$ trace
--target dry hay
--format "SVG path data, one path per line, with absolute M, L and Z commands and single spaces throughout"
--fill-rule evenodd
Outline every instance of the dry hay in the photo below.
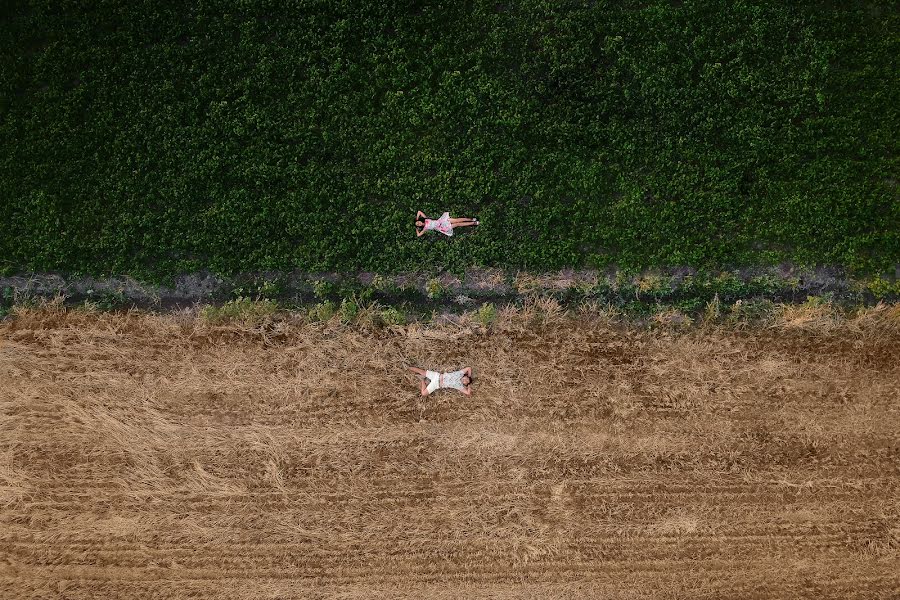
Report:
M 54 308 L 28 311 L 0 325 L 0 597 L 5 598 L 586 598 L 879 598 L 900 593 L 900 334 L 896 309 L 882 306 L 850 321 L 790 313 L 778 326 L 749 331 L 715 329 L 637 331 L 586 315 L 572 321 L 547 300 L 537 300 L 522 311 L 502 310 L 493 330 L 466 323 L 430 328 L 415 325 L 365 332 L 337 325 L 279 321 L 255 328 L 205 325 L 193 315 L 91 314 Z M 477 377 L 473 397 L 443 392 L 422 401 L 403 364 L 449 369 L 471 364 Z

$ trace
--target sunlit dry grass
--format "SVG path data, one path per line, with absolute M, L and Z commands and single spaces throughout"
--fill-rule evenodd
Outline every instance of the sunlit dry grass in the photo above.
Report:
M 533 298 L 521 309 L 499 307 L 489 323 L 473 312 L 445 325 L 349 325 L 336 318 L 314 324 L 297 314 L 211 323 L 196 310 L 164 315 L 64 309 L 61 303 L 21 309 L 0 327 L 0 598 L 470 598 L 628 598 L 743 597 L 892 598 L 900 587 L 900 311 L 884 305 L 851 316 L 820 306 L 782 310 L 761 328 L 731 328 L 722 311 L 700 328 L 677 323 L 673 312 L 640 329 L 626 325 L 614 309 L 595 303 L 571 315 L 551 299 Z M 472 398 L 444 391 L 422 400 L 404 364 L 447 370 L 471 364 L 476 376 Z

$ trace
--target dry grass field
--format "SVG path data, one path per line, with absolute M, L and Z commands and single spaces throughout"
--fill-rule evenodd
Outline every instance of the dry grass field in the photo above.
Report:
M 311 325 L 289 319 L 255 326 L 209 325 L 192 314 L 108 314 L 48 308 L 23 311 L 0 325 L 0 598 L 130 599 L 177 598 L 852 598 L 900 598 L 900 308 L 881 308 L 847 320 L 785 310 L 775 325 L 754 329 L 694 326 L 686 330 L 642 330 L 609 323 L 591 312 L 571 319 L 546 306 L 517 313 L 505 310 L 490 331 L 470 323 L 360 330 L 333 323 Z M 475 373 L 472 398 L 446 390 L 423 400 L 404 364 L 446 369 L 471 364 Z

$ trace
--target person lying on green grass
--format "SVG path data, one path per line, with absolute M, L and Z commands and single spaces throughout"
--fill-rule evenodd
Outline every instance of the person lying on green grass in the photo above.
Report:
M 426 232 L 430 230 L 434 230 L 449 236 L 453 236 L 453 229 L 456 227 L 475 226 L 479 225 L 479 221 L 474 218 L 451 218 L 448 212 L 444 212 L 439 219 L 429 219 L 421 210 L 417 212 L 416 219 L 417 237 L 421 236 Z

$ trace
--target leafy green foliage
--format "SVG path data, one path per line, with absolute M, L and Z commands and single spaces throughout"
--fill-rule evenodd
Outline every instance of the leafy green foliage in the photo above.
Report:
M 737 300 L 734 304 L 729 307 L 726 321 L 733 324 L 741 324 L 743 323 L 756 325 L 770 322 L 774 317 L 776 310 L 776 306 L 770 299 L 759 299 L 749 301 Z
M 425 285 L 425 289 L 427 297 L 433 300 L 442 298 L 446 294 L 446 290 L 438 278 L 432 278 L 427 281 Z
M 355 300 L 349 299 L 343 299 L 340 307 L 341 321 L 346 324 L 354 322 L 357 318 L 360 312 L 359 304 Z
M 14 299 L 15 295 L 13 287 L 5 286 L 0 293 L 0 318 L 6 317 L 9 313 L 14 303 Z
M 382 323 L 386 325 L 402 325 L 406 324 L 407 320 L 406 314 L 401 308 L 395 307 L 388 307 L 381 310 L 379 315 Z
M 248 297 L 258 299 L 265 299 L 276 300 L 285 293 L 285 283 L 282 279 L 276 278 L 263 278 L 255 277 L 248 280 L 239 282 L 240 284 L 231 291 L 232 298 Z
M 309 309 L 308 315 L 310 320 L 314 322 L 326 322 L 332 319 L 338 312 L 339 308 L 332 300 L 325 300 L 322 302 L 318 303 Z
M 313 287 L 314 295 L 317 299 L 325 299 L 336 294 L 337 286 L 331 282 L 323 280 L 320 280 L 315 282 Z
M 129 302 L 122 290 L 107 289 L 98 291 L 89 288 L 86 293 L 88 303 L 92 306 L 99 310 L 107 311 L 111 311 L 125 307 Z
M 477 310 L 475 313 L 475 318 L 482 326 L 487 327 L 491 326 L 496 320 L 498 316 L 497 310 L 493 303 L 483 303 Z
M 588 2 L 538 0 L 442 4 L 260 0 L 256 2 L 157 3 L 146 0 L 87 0 L 76 3 L 12 0 L 0 12 L 0 190 L 0 269 L 128 274 L 154 280 L 185 271 L 398 271 L 437 265 L 454 272 L 473 264 L 548 270 L 568 266 L 617 264 L 628 269 L 681 264 L 707 268 L 781 261 L 840 264 L 859 270 L 885 271 L 900 261 L 900 205 L 897 198 L 899 85 L 896 70 L 900 13 L 894 0 L 840 3 L 719 0 Z M 416 210 L 480 216 L 479 230 L 415 238 L 412 220 Z

